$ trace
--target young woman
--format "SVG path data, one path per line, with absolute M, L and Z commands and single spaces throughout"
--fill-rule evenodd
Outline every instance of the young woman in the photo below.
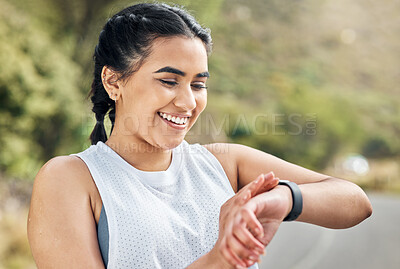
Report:
M 208 55 L 211 50 L 211 38 L 208 30 L 204 29 L 183 9 L 162 4 L 139 4 L 124 9 L 108 20 L 101 33 L 94 54 L 95 65 L 91 96 L 97 123 L 91 135 L 92 146 L 81 153 L 53 158 L 42 167 L 35 179 L 28 222 L 28 236 L 34 258 L 39 268 L 230 268 L 258 267 L 256 263 L 284 219 L 301 221 L 332 228 L 346 228 L 357 224 L 369 216 L 372 210 L 368 198 L 359 187 L 347 181 L 320 174 L 284 161 L 268 154 L 245 146 L 232 144 L 191 145 L 184 141 L 185 136 L 205 107 L 207 101 Z M 114 125 L 108 140 L 103 123 L 106 113 Z M 278 184 L 279 179 L 292 181 Z

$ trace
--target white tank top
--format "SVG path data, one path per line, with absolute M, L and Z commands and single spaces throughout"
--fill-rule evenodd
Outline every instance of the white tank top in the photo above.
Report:
M 218 238 L 219 218 L 220 206 L 235 194 L 222 166 L 212 153 L 199 144 L 190 145 L 184 140 L 180 145 L 172 150 L 172 161 L 167 171 L 147 172 L 136 169 L 105 144 L 100 142 L 77 154 L 86 164 L 89 169 L 100 194 L 107 217 L 109 233 L 109 239 L 108 268 L 184 268 L 211 250 Z M 257 265 L 250 267 L 255 269 Z

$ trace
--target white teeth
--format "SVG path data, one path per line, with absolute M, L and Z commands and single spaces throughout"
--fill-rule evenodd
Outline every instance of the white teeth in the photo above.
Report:
M 172 117 L 171 121 L 172 121 L 177 124 L 180 124 L 181 120 L 179 117 Z
M 185 124 L 187 122 L 188 118 L 186 117 L 182 118 L 174 116 L 168 115 L 165 113 L 159 112 L 159 115 L 165 119 L 168 119 L 166 120 L 171 121 L 177 124 Z

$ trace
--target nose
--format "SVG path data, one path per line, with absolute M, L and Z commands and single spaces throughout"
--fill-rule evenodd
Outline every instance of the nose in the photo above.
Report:
M 179 107 L 180 108 L 185 111 L 189 111 L 193 110 L 196 106 L 196 99 L 193 93 L 193 91 L 190 85 L 178 89 L 177 94 L 173 102 L 175 106 Z

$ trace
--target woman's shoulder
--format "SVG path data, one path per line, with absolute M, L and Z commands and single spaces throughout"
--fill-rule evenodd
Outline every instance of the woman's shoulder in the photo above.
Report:
M 79 195 L 88 194 L 92 188 L 91 175 L 85 163 L 77 156 L 58 156 L 51 159 L 42 166 L 35 178 L 34 185 L 34 190 L 44 192 L 50 192 L 54 193 L 61 192 L 68 192 L 69 195 Z
M 64 155 L 66 156 L 57 156 L 51 159 L 45 163 L 37 174 L 43 177 L 60 178 L 73 176 L 76 177 L 81 177 L 87 175 L 88 170 L 84 162 L 78 157 L 73 155 L 68 155 L 70 156 Z
M 79 263 L 84 267 L 97 268 L 101 268 L 101 260 L 98 248 L 95 243 L 97 241 L 95 224 L 98 220 L 101 208 L 101 200 L 96 198 L 96 187 L 91 181 L 91 177 L 89 172 L 84 163 L 78 157 L 72 156 L 60 156 L 50 159 L 39 171 L 34 182 L 28 219 L 28 236 L 31 246 L 33 254 L 37 263 L 49 268 L 56 264 L 60 264 L 61 261 L 66 261 L 67 254 L 75 257 L 72 262 L 74 264 Z M 82 246 L 86 253 L 91 253 L 87 256 L 82 254 L 82 247 L 77 246 Z M 84 264 L 94 263 L 90 266 L 83 265 Z M 53 245 L 57 245 L 56 249 Z M 96 266 L 92 266 L 95 262 Z

